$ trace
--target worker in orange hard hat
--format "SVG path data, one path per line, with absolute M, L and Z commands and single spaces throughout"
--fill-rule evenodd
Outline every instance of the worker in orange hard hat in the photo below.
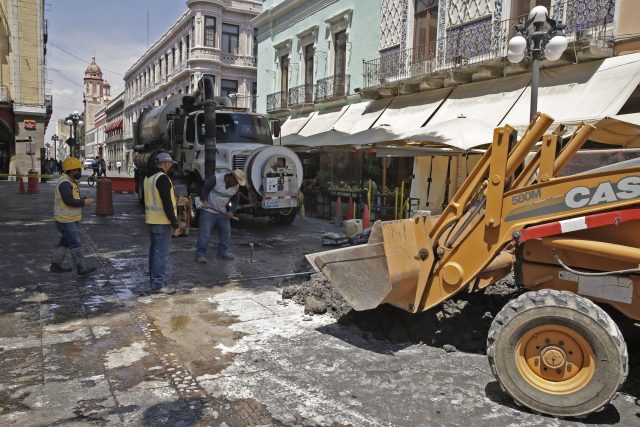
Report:
M 68 249 L 71 253 L 73 262 L 79 276 L 87 276 L 95 271 L 95 267 L 88 267 L 81 250 L 81 246 L 77 227 L 82 218 L 82 207 L 94 205 L 94 199 L 80 196 L 78 183 L 81 178 L 83 165 L 81 161 L 74 157 L 69 157 L 62 162 L 62 173 L 56 185 L 54 200 L 54 219 L 60 236 L 60 240 L 53 253 L 50 271 L 56 273 L 72 272 L 72 268 L 62 266 Z

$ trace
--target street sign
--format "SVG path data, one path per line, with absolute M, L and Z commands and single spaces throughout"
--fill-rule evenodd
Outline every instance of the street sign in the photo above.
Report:
M 36 121 L 34 120 L 24 120 L 24 129 L 27 130 L 36 130 Z

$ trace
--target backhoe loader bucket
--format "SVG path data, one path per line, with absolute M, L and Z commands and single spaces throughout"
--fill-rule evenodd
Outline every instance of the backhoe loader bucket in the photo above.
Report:
M 372 309 L 381 304 L 388 303 L 412 312 L 415 311 L 418 288 L 420 283 L 426 283 L 426 277 L 434 260 L 428 235 L 433 223 L 429 216 L 419 216 L 412 219 L 408 219 L 374 224 L 370 238 L 367 244 L 307 255 L 308 261 L 319 271 L 325 274 L 348 303 L 357 311 Z

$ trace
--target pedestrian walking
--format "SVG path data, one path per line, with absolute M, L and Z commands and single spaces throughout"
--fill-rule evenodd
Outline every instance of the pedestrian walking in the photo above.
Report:
M 205 254 L 207 250 L 211 233 L 217 229 L 218 241 L 218 248 L 217 257 L 224 260 L 231 260 L 235 257 L 229 251 L 231 234 L 230 219 L 239 220 L 235 215 L 238 205 L 238 191 L 240 185 L 245 186 L 245 176 L 243 170 L 237 169 L 232 172 L 213 174 L 204 182 L 200 196 L 203 202 L 200 214 L 195 261 L 199 263 L 206 263 Z
M 99 170 L 98 177 L 103 176 L 106 178 L 107 176 L 106 172 L 107 168 L 106 161 L 103 159 L 105 158 L 99 158 Z
M 167 174 L 175 163 L 169 153 L 159 153 L 156 157 L 156 167 L 152 175 L 145 178 L 144 187 L 145 214 L 150 234 L 149 263 L 150 286 L 153 293 L 172 293 L 176 291 L 165 283 L 165 270 L 169 255 L 171 237 L 180 235 L 180 230 L 177 219 L 177 208 L 173 184 Z
M 118 174 L 121 174 L 121 169 L 122 165 L 121 161 L 117 161 L 116 164 L 116 166 Z
M 62 162 L 62 173 L 56 185 L 54 196 L 54 219 L 60 238 L 58 245 L 54 249 L 50 268 L 50 272 L 59 273 L 71 272 L 72 268 L 62 266 L 68 250 L 71 254 L 78 276 L 88 276 L 97 268 L 88 266 L 82 252 L 78 229 L 78 225 L 82 218 L 82 207 L 94 205 L 94 198 L 81 197 L 78 185 L 82 175 L 82 162 L 74 157 L 69 157 Z

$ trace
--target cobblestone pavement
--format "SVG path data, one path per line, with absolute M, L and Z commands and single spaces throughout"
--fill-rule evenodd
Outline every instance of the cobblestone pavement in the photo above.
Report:
M 209 252 L 210 262 L 204 265 L 194 263 L 195 234 L 173 240 L 169 276 L 179 293 L 169 296 L 137 296 L 147 285 L 147 236 L 142 210 L 133 195 L 114 194 L 114 216 L 99 217 L 89 212 L 81 227 L 82 244 L 99 273 L 82 280 L 73 274 L 48 274 L 49 255 L 58 238 L 50 215 L 53 183 L 42 183 L 40 195 L 18 195 L 16 182 L 0 182 L 0 234 L 2 242 L 0 272 L 0 425 L 138 425 L 161 426 L 213 425 L 432 425 L 527 426 L 572 425 L 640 425 L 638 364 L 635 356 L 629 382 L 611 405 L 582 422 L 557 420 L 517 409 L 498 387 L 482 354 L 451 353 L 419 343 L 379 341 L 353 326 L 344 326 L 329 316 L 305 316 L 302 307 L 280 297 L 281 281 L 273 279 L 246 281 L 228 280 L 309 270 L 302 254 L 321 250 L 320 233 L 337 230 L 332 224 L 315 219 L 297 219 L 292 226 L 274 226 L 265 219 L 245 217 L 234 227 L 232 248 L 237 257 L 233 262 L 217 261 Z M 89 195 L 96 190 L 83 185 L 82 192 Z

